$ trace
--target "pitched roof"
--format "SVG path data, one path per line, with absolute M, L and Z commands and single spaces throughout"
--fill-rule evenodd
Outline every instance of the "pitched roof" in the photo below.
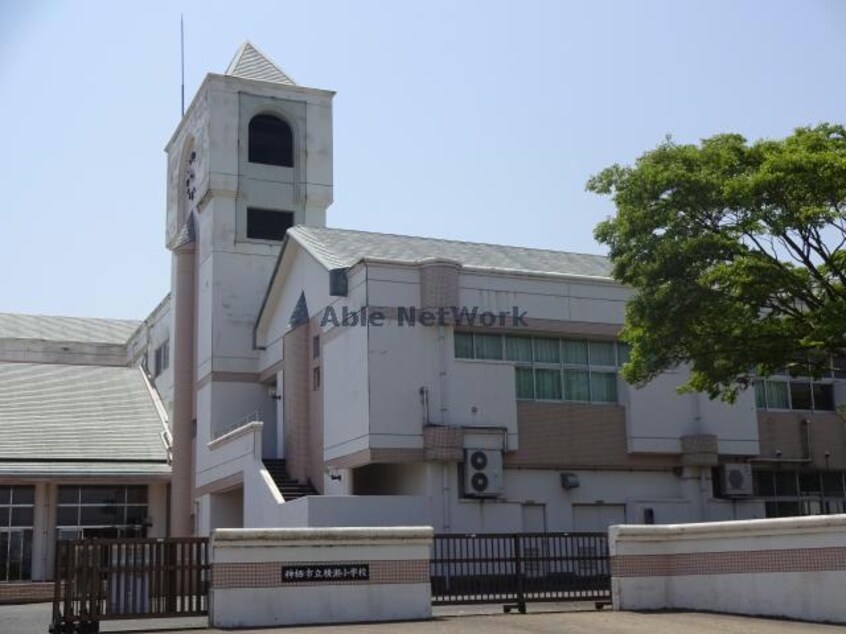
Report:
M 249 79 L 289 85 L 297 85 L 291 78 L 249 41 L 245 41 L 238 50 L 226 71 L 225 75 Z
M 9 313 L 0 313 L 0 339 L 27 339 L 68 342 L 125 344 L 141 323 L 140 321 L 132 320 L 33 315 Z
M 366 258 L 377 259 L 411 264 L 434 258 L 441 258 L 455 261 L 468 268 L 493 271 L 602 278 L 611 278 L 611 264 L 605 256 L 508 246 L 339 229 L 321 228 L 299 225 L 287 230 L 289 234 L 328 269 L 349 267 Z
M 10 363 L 0 364 L 0 463 L 26 463 L 44 461 L 75 463 L 84 471 L 96 464 L 121 463 L 115 466 L 115 471 L 136 470 L 157 472 L 168 469 L 166 451 L 161 437 L 163 422 L 142 371 L 137 368 Z

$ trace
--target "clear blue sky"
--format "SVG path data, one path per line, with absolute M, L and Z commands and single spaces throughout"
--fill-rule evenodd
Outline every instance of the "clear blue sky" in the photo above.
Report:
M 242 40 L 251 39 L 300 84 L 335 90 L 335 202 L 329 213 L 330 226 L 587 252 L 602 252 L 591 236 L 594 225 L 614 210 L 608 201 L 583 191 L 586 178 L 613 162 L 629 162 L 670 133 L 679 141 L 693 141 L 725 130 L 752 138 L 785 136 L 796 126 L 846 119 L 846 3 L 839 0 L 566 1 L 383 2 L 47 2 L 0 0 L 0 184 L 0 311 L 143 318 L 169 289 L 170 257 L 164 246 L 165 144 L 179 119 L 179 13 L 186 21 L 186 97 L 189 102 L 206 72 L 223 72 Z

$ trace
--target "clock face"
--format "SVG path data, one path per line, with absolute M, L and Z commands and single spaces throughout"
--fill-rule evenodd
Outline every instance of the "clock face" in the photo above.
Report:
M 185 207 L 186 211 L 192 209 L 195 203 L 195 198 L 197 189 L 196 182 L 197 152 L 192 150 L 188 160 L 188 163 L 185 171 L 184 184 Z

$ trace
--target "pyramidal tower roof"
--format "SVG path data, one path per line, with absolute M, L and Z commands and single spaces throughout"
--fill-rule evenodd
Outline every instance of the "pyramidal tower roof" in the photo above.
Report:
M 273 62 L 249 41 L 245 41 L 238 50 L 225 72 L 225 75 L 254 80 L 291 85 L 297 84 Z

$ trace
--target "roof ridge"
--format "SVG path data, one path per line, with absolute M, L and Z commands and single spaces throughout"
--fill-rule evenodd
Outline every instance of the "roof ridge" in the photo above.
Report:
M 606 255 L 587 253 L 583 252 L 559 250 L 525 246 L 502 244 L 483 242 L 478 242 L 448 238 L 443 238 L 380 232 L 356 229 L 351 229 L 336 227 L 313 227 L 302 225 L 297 225 L 291 229 L 327 231 L 338 231 L 379 236 L 431 241 L 452 243 L 456 244 L 519 249 L 540 252 L 560 254 L 581 255 L 600 258 L 607 259 Z

